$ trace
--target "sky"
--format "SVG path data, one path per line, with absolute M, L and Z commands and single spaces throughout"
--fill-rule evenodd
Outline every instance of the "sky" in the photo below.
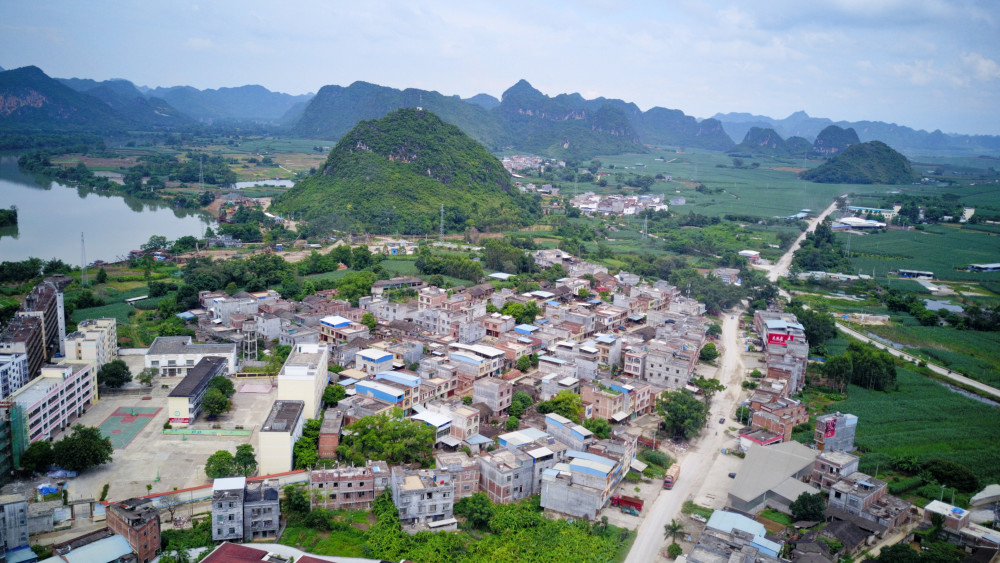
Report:
M 260 84 L 274 91 L 303 95 L 329 84 L 345 86 L 358 80 L 399 88 L 420 88 L 463 97 L 484 93 L 497 97 L 522 78 L 547 95 L 577 92 L 588 98 L 601 96 L 634 102 L 643 110 L 659 105 L 702 118 L 726 112 L 744 112 L 781 119 L 798 110 L 837 121 L 885 121 L 920 129 L 969 134 L 1000 135 L 1000 2 L 989 0 L 770 0 L 765 2 L 676 0 L 569 0 L 481 2 L 464 1 L 400 2 L 387 0 L 237 1 L 84 2 L 38 0 L 0 4 L 0 67 L 10 69 L 35 64 L 52 77 L 121 78 L 149 87 L 187 85 L 201 89 Z

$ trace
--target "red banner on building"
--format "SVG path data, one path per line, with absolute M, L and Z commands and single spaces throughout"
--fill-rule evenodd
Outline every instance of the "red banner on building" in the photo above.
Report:
M 784 345 L 788 342 L 794 340 L 794 335 L 771 333 L 768 336 L 768 344 Z
M 824 438 L 830 438 L 835 436 L 836 430 L 836 420 L 826 420 L 825 427 Z

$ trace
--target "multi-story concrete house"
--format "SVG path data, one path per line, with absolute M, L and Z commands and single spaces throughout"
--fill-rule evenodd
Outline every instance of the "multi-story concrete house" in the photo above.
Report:
M 227 374 L 235 374 L 237 363 L 237 347 L 235 343 L 225 344 L 195 344 L 190 336 L 164 337 L 155 338 L 145 355 L 145 368 L 157 368 L 161 376 L 185 376 L 202 358 L 210 356 L 227 358 Z
M 279 488 L 277 479 L 247 481 L 246 477 L 216 478 L 213 484 L 212 511 L 212 529 L 214 541 L 251 541 L 277 537 L 277 532 L 280 526 L 280 511 Z
M 70 359 L 92 362 L 99 368 L 105 364 L 117 358 L 117 320 L 113 318 L 100 318 L 102 319 L 86 320 L 80 322 L 76 331 L 66 336 L 65 343 L 65 358 Z
M 185 427 L 194 422 L 201 411 L 202 401 L 212 378 L 218 376 L 225 376 L 227 366 L 225 358 L 208 356 L 201 359 L 188 373 L 181 382 L 170 391 L 167 402 L 168 418 L 169 424 L 181 427 Z
M 545 415 L 545 426 L 546 432 L 556 440 L 566 445 L 575 450 L 586 451 L 594 443 L 596 439 L 593 433 L 584 427 L 556 413 L 550 413 Z
M 322 405 L 322 396 L 329 382 L 329 349 L 325 344 L 302 344 L 293 348 L 277 376 L 278 386 L 278 400 L 298 400 L 303 401 L 305 408 L 304 414 L 308 418 L 318 418 Z
M 539 399 L 543 401 L 547 400 L 563 391 L 569 391 L 575 394 L 580 394 L 581 390 L 581 382 L 578 378 L 565 376 L 557 373 L 551 373 L 544 376 L 540 379 L 540 392 Z
M 259 312 L 259 301 L 248 295 L 245 297 L 215 297 L 207 301 L 206 307 L 210 320 L 217 321 L 226 327 L 231 326 L 230 316 L 235 314 L 251 316 Z
M 441 521 L 452 518 L 455 496 L 455 487 L 447 471 L 442 469 L 426 470 L 407 470 L 400 467 L 393 467 L 391 473 L 391 489 L 394 503 L 398 510 L 401 523 L 405 525 L 416 523 Z
M 485 335 L 494 338 L 499 338 L 503 335 L 512 331 L 517 323 L 513 317 L 509 315 L 503 315 L 499 313 L 493 313 L 484 317 L 482 321 L 485 331 Z
M 354 322 L 347 318 L 337 315 L 323 317 L 319 322 L 319 341 L 323 343 L 344 344 L 360 338 L 367 338 L 371 332 L 368 327 L 359 323 Z
M 304 402 L 296 400 L 288 401 L 276 400 L 258 434 L 259 473 L 263 475 L 280 473 L 292 470 L 294 442 L 301 438 L 306 417 L 304 415 Z
M 808 422 L 809 416 L 804 403 L 791 398 L 782 398 L 763 403 L 751 403 L 751 407 L 754 411 L 751 422 L 751 428 L 756 429 L 761 428 L 782 436 L 782 441 L 789 441 L 794 427 Z
M 527 454 L 517 449 L 501 449 L 486 453 L 479 457 L 480 479 L 480 489 L 488 495 L 491 501 L 504 504 L 512 502 L 531 496 L 533 489 L 533 481 L 532 458 Z
M 29 545 L 27 503 L 24 496 L 12 494 L 0 496 L 0 552 L 12 551 Z
M 96 397 L 96 371 L 91 364 L 66 364 L 62 365 L 43 367 L 39 376 L 10 396 L 6 402 L 11 406 L 16 403 L 17 408 L 10 411 L 12 431 L 28 438 L 25 448 L 28 444 L 39 440 L 50 439 L 58 432 L 68 427 L 89 407 Z
M 858 419 L 855 415 L 838 412 L 816 417 L 814 440 L 819 450 L 824 451 L 843 451 L 850 452 L 855 450 L 854 442 Z
M 319 459 L 332 459 L 336 458 L 336 450 L 339 445 L 340 437 L 343 426 L 343 412 L 335 409 L 326 409 L 318 438 L 317 453 Z
M 0 354 L 7 354 L 11 355 L 24 354 L 27 359 L 27 376 L 29 380 L 38 374 L 41 367 L 48 359 L 43 338 L 43 324 L 40 318 L 28 316 L 15 316 L 6 326 L 0 336 Z
M 789 385 L 788 389 L 790 396 L 796 393 L 803 387 L 808 357 L 808 344 L 803 327 L 793 314 L 768 311 L 756 311 L 754 317 L 754 327 L 763 341 L 767 371 L 766 376 L 786 380 Z
M 455 498 L 459 500 L 470 496 L 479 491 L 480 478 L 479 459 L 468 456 L 464 452 L 458 451 L 456 452 L 439 452 L 435 455 L 436 467 L 446 471 L 455 487 Z
M 499 378 L 482 378 L 475 381 L 473 387 L 473 401 L 476 403 L 481 403 L 485 404 L 495 413 L 503 412 L 512 405 L 513 386 L 509 382 Z
M 377 496 L 390 486 L 390 469 L 384 461 L 370 461 L 363 467 L 338 467 L 311 471 L 309 475 L 309 484 L 311 504 L 313 508 L 360 510 L 368 510 Z
M 820 453 L 816 458 L 810 480 L 812 485 L 824 491 L 829 492 L 832 486 L 842 478 L 852 474 L 858 470 L 859 458 L 851 453 L 831 450 Z
M 160 532 L 161 524 L 159 510 L 150 499 L 135 498 L 108 505 L 106 511 L 106 522 L 109 529 L 125 538 L 131 548 L 137 554 L 139 563 L 148 563 L 154 559 L 160 551 L 161 543 Z
M 28 372 L 28 362 L 27 355 L 23 353 L 15 354 L 0 354 L 0 398 L 5 398 L 11 395 L 15 391 L 24 386 L 29 381 Z
M 447 416 L 451 419 L 450 431 L 450 435 L 457 440 L 462 441 L 466 440 L 479 433 L 481 415 L 479 410 L 465 405 L 457 401 L 449 402 L 438 402 L 427 404 L 428 411 L 439 413 Z
M 393 359 L 393 354 L 389 352 L 372 348 L 367 348 L 356 353 L 355 364 L 355 368 L 363 371 L 371 377 L 380 372 L 391 371 Z
M 40 319 L 42 323 L 42 342 L 46 361 L 50 360 L 56 351 L 64 353 L 63 344 L 66 336 L 65 327 L 65 316 L 63 294 L 54 283 L 44 281 L 35 286 L 25 298 L 16 314 L 17 317 L 34 317 Z

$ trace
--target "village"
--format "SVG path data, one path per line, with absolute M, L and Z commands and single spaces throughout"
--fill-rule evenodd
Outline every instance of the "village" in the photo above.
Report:
M 178 314 L 197 327 L 197 337 L 159 337 L 146 349 L 118 349 L 115 318 L 87 320 L 67 335 L 62 313 L 64 279 L 49 278 L 34 288 L 0 338 L 0 364 L 6 476 L 30 443 L 57 438 L 75 424 L 99 425 L 115 439 L 113 462 L 78 476 L 56 475 L 67 502 L 34 503 L 34 490 L 17 481 L 4 487 L 3 514 L 28 514 L 19 528 L 8 515 L 4 544 L 14 553 L 34 536 L 59 537 L 56 551 L 73 543 L 53 530 L 79 530 L 148 561 L 157 555 L 160 523 L 184 526 L 196 512 L 211 511 L 215 541 L 276 541 L 280 528 L 280 488 L 297 484 L 307 487 L 312 507 L 368 509 L 383 490 L 389 490 L 407 532 L 456 530 L 454 503 L 482 491 L 493 503 L 510 503 L 538 494 L 542 508 L 552 517 L 602 519 L 634 529 L 648 516 L 650 503 L 707 479 L 685 466 L 714 459 L 687 449 L 700 442 L 662 436 L 656 402 L 663 393 L 684 391 L 713 407 L 703 431 L 708 435 L 717 415 L 724 455 L 711 494 L 698 498 L 715 511 L 693 543 L 688 559 L 711 562 L 720 548 L 734 554 L 753 548 L 757 561 L 779 561 L 783 542 L 750 518 L 766 508 L 787 511 L 802 493 L 830 495 L 827 517 L 838 524 L 821 532 L 851 553 L 914 526 L 922 517 L 908 502 L 888 494 L 886 482 L 859 472 L 854 447 L 855 415 L 838 413 L 817 418 L 812 447 L 791 440 L 792 429 L 810 420 L 804 404 L 791 397 L 804 387 L 809 348 L 803 328 L 793 314 L 769 311 L 727 320 L 723 337 L 703 305 L 662 280 L 652 284 L 558 250 L 537 250 L 532 256 L 540 268 L 560 264 L 569 276 L 525 294 L 487 282 L 444 290 L 413 276 L 379 280 L 355 307 L 328 289 L 294 302 L 272 290 L 253 293 L 200 292 L 200 308 Z M 360 465 L 336 462 L 338 445 L 352 422 L 378 414 L 407 417 L 434 430 L 433 470 L 372 460 Z M 249 443 L 259 458 L 256 475 L 208 480 L 203 469 L 212 451 L 234 449 Z M 96 374 L 104 364 L 122 358 L 134 372 L 156 370 L 150 386 L 133 383 L 118 390 L 99 389 Z M 976 543 L 985 532 L 960 509 L 938 502 L 922 514 L 945 514 L 958 542 Z M 573 395 L 582 407 L 581 420 L 520 408 L 510 415 L 516 393 L 532 403 Z M 236 390 L 230 412 L 208 418 L 201 402 L 216 375 L 233 380 Z M 320 420 L 316 468 L 295 468 L 295 448 L 309 419 Z M 257 350 L 261 342 L 277 342 L 292 349 L 277 375 L 261 373 Z M 642 450 L 661 450 L 674 460 L 665 479 L 651 479 Z M 538 317 L 529 324 L 495 311 L 512 302 L 538 309 Z M 727 361 L 718 365 L 698 360 L 705 345 L 719 346 Z M 723 378 L 728 393 L 715 399 L 697 382 Z M 595 418 L 609 423 L 603 438 L 580 423 Z M 344 390 L 336 406 L 324 405 L 324 394 L 332 385 Z M 112 501 L 96 502 L 104 483 L 113 483 Z M 737 270 L 723 273 L 727 283 L 739 283 Z M 514 276 L 497 272 L 487 278 L 506 281 Z M 415 298 L 395 299 L 401 289 Z M 746 416 L 733 421 L 737 405 Z

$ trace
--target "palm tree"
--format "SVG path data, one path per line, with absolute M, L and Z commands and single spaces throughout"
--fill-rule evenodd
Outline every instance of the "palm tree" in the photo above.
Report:
M 677 538 L 683 536 L 685 532 L 683 525 L 679 523 L 674 519 L 672 519 L 670 524 L 664 524 L 664 533 L 665 539 L 671 539 L 676 542 Z

